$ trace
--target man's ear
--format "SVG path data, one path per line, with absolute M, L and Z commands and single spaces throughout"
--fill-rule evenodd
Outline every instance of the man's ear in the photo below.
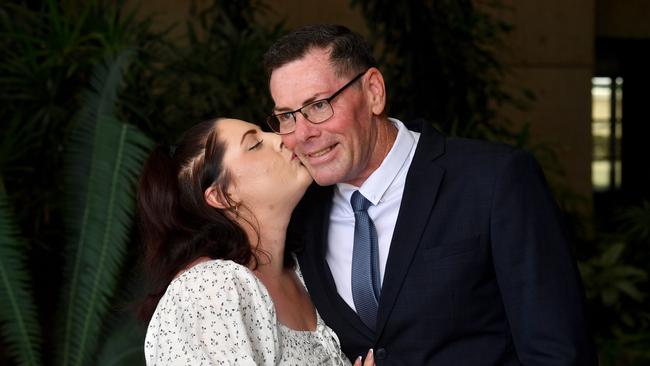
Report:
M 383 76 L 379 70 L 375 67 L 371 67 L 368 71 L 367 80 L 366 79 L 368 102 L 374 115 L 380 115 L 384 112 L 386 104 L 386 98 L 385 85 Z
M 204 198 L 207 204 L 212 207 L 220 209 L 225 209 L 231 207 L 223 192 L 219 188 L 212 186 L 205 190 L 204 194 Z

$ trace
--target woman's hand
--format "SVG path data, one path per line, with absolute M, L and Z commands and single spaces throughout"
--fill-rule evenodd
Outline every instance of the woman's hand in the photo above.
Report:
M 353 366 L 373 366 L 375 365 L 374 360 L 374 356 L 373 349 L 370 349 L 367 354 L 363 363 L 362 365 L 362 357 L 360 356 L 357 358 Z

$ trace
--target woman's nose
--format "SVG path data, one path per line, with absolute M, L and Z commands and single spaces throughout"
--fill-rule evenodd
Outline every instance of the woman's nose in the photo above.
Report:
M 266 139 L 271 142 L 272 146 L 278 151 L 283 151 L 286 147 L 282 141 L 282 138 L 278 135 L 274 133 L 270 132 L 265 133 L 267 134 Z

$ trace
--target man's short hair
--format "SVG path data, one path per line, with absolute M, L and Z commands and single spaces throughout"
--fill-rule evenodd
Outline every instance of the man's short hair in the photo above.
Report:
M 368 42 L 360 35 L 343 26 L 325 24 L 303 26 L 278 39 L 264 55 L 264 66 L 267 78 L 269 79 L 273 71 L 291 62 L 302 58 L 313 48 L 330 49 L 330 60 L 334 67 L 336 75 L 342 77 L 363 71 L 377 64 L 373 56 Z

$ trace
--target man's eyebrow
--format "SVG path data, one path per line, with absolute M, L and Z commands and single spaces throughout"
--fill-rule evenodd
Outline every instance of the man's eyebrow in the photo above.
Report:
M 242 145 L 246 137 L 250 134 L 257 134 L 257 130 L 255 129 L 251 129 L 247 131 L 242 135 L 242 138 L 240 142 L 240 145 Z
M 302 108 L 303 107 L 308 104 L 318 100 L 326 99 L 327 98 L 322 98 L 318 96 L 323 93 L 319 93 L 305 100 L 298 109 Z M 295 111 L 285 107 L 279 109 L 276 105 L 273 110 L 276 114 L 278 112 L 280 113 L 292 111 Z

